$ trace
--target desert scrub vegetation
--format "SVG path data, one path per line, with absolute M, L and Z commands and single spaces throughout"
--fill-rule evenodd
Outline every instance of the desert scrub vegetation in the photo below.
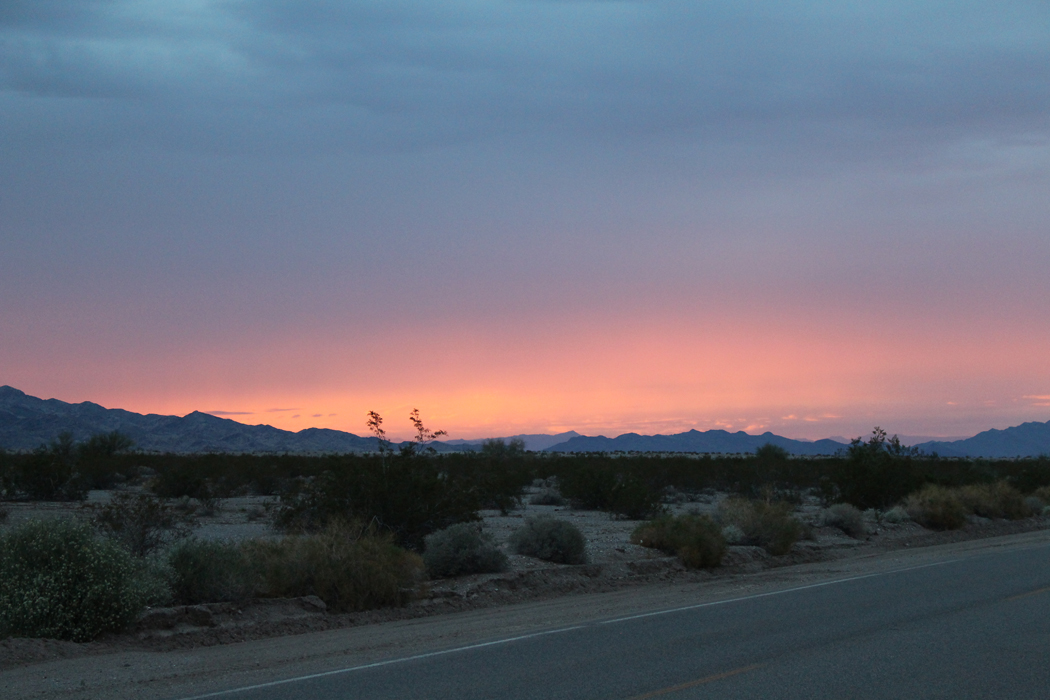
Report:
M 924 527 L 937 530 L 958 529 L 965 525 L 967 511 L 955 489 L 938 485 L 930 484 L 905 498 L 904 508 L 910 518 Z
M 580 529 L 568 521 L 542 515 L 526 518 L 522 526 L 515 530 L 509 538 L 509 544 L 515 553 L 556 563 L 569 564 L 583 564 L 587 562 L 586 549 L 586 540 Z
M 860 510 L 850 504 L 840 503 L 831 506 L 822 513 L 822 521 L 825 526 L 837 528 L 850 537 L 856 539 L 864 539 L 868 533 L 863 514 Z
M 423 563 L 420 557 L 397 546 L 392 534 L 356 523 L 333 522 L 318 534 L 286 537 L 276 541 L 256 540 L 245 543 L 243 549 L 251 567 L 258 575 L 259 594 L 264 597 L 293 597 L 316 595 L 334 612 L 360 611 L 383 607 L 404 605 L 410 600 L 423 573 Z
M 793 545 L 806 534 L 804 525 L 792 515 L 793 508 L 788 502 L 770 502 L 733 497 L 724 500 L 719 504 L 716 518 L 720 526 L 737 528 L 743 536 L 741 544 L 759 545 L 772 555 L 782 555 L 788 553 Z
M 316 534 L 286 536 L 276 540 L 248 540 L 243 542 L 184 540 L 171 548 L 168 558 L 173 599 L 180 604 L 238 602 L 253 598 L 317 596 L 334 612 L 358 611 L 405 604 L 410 599 L 424 569 L 420 557 L 397 546 L 391 534 L 354 523 L 333 522 Z
M 132 494 L 125 492 L 113 493 L 110 501 L 106 504 L 86 506 L 95 527 L 121 544 L 136 556 L 144 557 L 177 540 L 188 536 L 192 530 L 194 518 L 150 494 Z
M 726 551 L 726 541 L 718 524 L 709 516 L 701 514 L 685 514 L 683 515 L 665 515 L 639 525 L 631 535 L 631 542 L 644 547 L 654 548 L 669 554 L 676 555 L 688 568 L 712 568 L 720 565 Z
M 115 542 L 100 536 L 87 524 L 65 519 L 52 519 L 27 522 L 0 535 L 0 636 L 44 637 L 82 642 L 125 628 L 151 600 L 153 582 L 141 563 Z
M 257 588 L 257 573 L 242 544 L 228 541 L 206 540 L 191 538 L 176 543 L 168 550 L 167 557 L 172 597 L 177 604 L 191 604 L 244 601 L 254 596 Z
M 571 455 L 558 458 L 550 465 L 557 470 L 555 474 L 562 495 L 579 507 L 604 511 L 629 520 L 639 520 L 653 517 L 662 510 L 660 493 L 640 467 L 644 464 L 627 459 L 602 455 Z
M 951 487 L 929 484 L 907 497 L 904 502 L 904 507 L 909 517 L 924 527 L 937 530 L 958 529 L 964 526 L 968 515 L 1015 520 L 1037 514 L 1017 489 L 1005 482 L 998 482 Z
M 503 571 L 507 568 L 507 557 L 498 547 L 490 536 L 482 531 L 480 524 L 470 523 L 459 523 L 428 535 L 425 539 L 425 547 L 422 559 L 430 578 L 445 578 L 474 573 L 493 573 Z

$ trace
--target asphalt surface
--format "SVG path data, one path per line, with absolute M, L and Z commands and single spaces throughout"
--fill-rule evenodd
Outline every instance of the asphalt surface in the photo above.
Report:
M 752 596 L 588 624 L 428 653 L 205 696 L 240 700 L 317 699 L 505 699 L 560 698 L 569 699 L 816 698 L 1050 698 L 1050 544 L 979 554 L 915 568 L 826 582 Z

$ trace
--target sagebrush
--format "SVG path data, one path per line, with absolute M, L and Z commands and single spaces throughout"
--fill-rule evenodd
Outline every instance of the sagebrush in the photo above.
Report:
M 787 554 L 795 543 L 805 535 L 805 526 L 792 515 L 792 505 L 784 502 L 769 502 L 739 498 L 728 498 L 719 504 L 717 514 L 718 521 L 723 527 L 731 525 L 737 527 L 744 535 L 744 543 L 761 546 L 771 554 L 778 555 Z
M 491 573 L 503 571 L 507 566 L 507 557 L 498 547 L 490 536 L 482 531 L 481 526 L 473 523 L 459 523 L 426 536 L 423 558 L 428 574 L 433 578 L 443 578 L 475 573 Z
M 548 516 L 543 515 L 526 518 L 522 526 L 511 534 L 509 543 L 515 553 L 557 563 L 570 564 L 583 564 L 587 562 L 586 549 L 586 540 L 580 529 L 568 521 Z
M 864 519 L 863 513 L 851 504 L 839 503 L 831 506 L 823 513 L 823 525 L 837 528 L 854 539 L 863 539 L 868 534 Z

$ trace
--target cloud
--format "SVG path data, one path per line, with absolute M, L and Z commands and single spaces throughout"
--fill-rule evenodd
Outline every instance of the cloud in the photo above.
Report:
M 207 142 L 210 148 L 395 151 L 502 136 L 562 133 L 576 138 L 647 139 L 656 135 L 689 133 L 706 141 L 807 145 L 840 154 L 905 149 L 929 140 L 957 139 L 961 129 L 989 133 L 1042 131 L 1050 96 L 1050 51 L 1047 14 L 1030 2 L 1012 2 L 993 11 L 970 7 L 946 12 L 890 2 L 851 11 L 805 3 L 656 2 L 638 3 L 303 2 L 139 3 L 124 0 L 82 4 L 65 13 L 59 4 L 16 3 L 0 17 L 0 86 L 10 94 L 81 101 L 65 104 L 99 127 L 109 117 L 116 139 L 151 139 L 178 148 Z M 26 131 L 30 112 L 8 118 Z M 51 133 L 78 129 L 71 121 L 50 127 Z
M 240 411 L 231 411 L 211 410 L 209 411 L 203 411 L 203 413 L 218 416 L 231 416 L 254 415 L 254 412 Z
M 298 408 L 270 408 L 265 410 L 267 413 L 271 413 L 288 412 L 302 410 Z

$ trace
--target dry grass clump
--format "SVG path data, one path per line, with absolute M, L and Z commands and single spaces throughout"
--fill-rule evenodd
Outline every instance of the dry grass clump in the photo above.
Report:
M 174 597 L 179 602 L 188 604 L 244 600 L 251 597 L 294 597 L 317 595 L 333 612 L 354 611 L 406 604 L 422 572 L 422 563 L 419 556 L 397 547 L 392 535 L 358 525 L 334 521 L 318 534 L 286 537 L 279 540 L 254 540 L 238 543 L 215 541 L 186 540 L 173 546 L 169 556 Z
M 905 499 L 904 507 L 911 518 L 925 527 L 942 530 L 960 528 L 965 524 L 967 516 L 972 514 L 988 518 L 1000 518 L 1013 520 L 1028 517 L 1034 513 L 1031 506 L 1017 489 L 1005 482 L 991 484 L 974 484 L 958 487 L 948 487 L 928 485 Z
M 844 503 L 839 503 L 831 506 L 824 511 L 823 518 L 824 525 L 837 528 L 853 539 L 864 539 L 868 534 L 864 519 L 863 513 L 853 505 Z
M 958 491 L 963 504 L 972 514 L 988 518 L 999 518 L 1013 520 L 1029 517 L 1032 513 L 1024 502 L 1024 497 L 1017 489 L 1005 482 L 999 482 L 991 484 L 975 484 L 959 487 Z
M 482 532 L 480 525 L 473 523 L 458 523 L 426 536 L 423 560 L 428 574 L 433 578 L 444 578 L 476 573 L 494 573 L 504 571 L 507 566 L 507 557 L 496 545 L 489 534 Z
M 523 525 L 512 533 L 509 540 L 510 545 L 516 553 L 556 563 L 571 564 L 586 564 L 586 540 L 580 529 L 568 521 L 542 515 L 526 518 Z
M 967 511 L 957 490 L 934 484 L 928 484 L 904 499 L 904 508 L 912 520 L 932 530 L 957 530 L 966 524 Z
M 423 565 L 420 557 L 397 546 L 392 534 L 379 532 L 357 524 L 334 521 L 318 534 L 302 536 L 289 536 L 276 541 L 256 540 L 245 543 L 244 550 L 253 569 L 258 572 L 259 592 L 263 597 L 294 597 L 313 595 L 320 597 L 332 612 L 357 611 L 403 605 L 409 601 L 422 574 Z
M 726 551 L 726 542 L 720 527 L 709 516 L 698 514 L 686 514 L 677 516 L 667 515 L 641 524 L 632 533 L 631 542 L 646 547 L 654 548 L 667 553 L 676 555 L 689 568 L 711 568 L 719 565 Z
M 723 527 L 734 526 L 743 533 L 745 539 L 741 543 L 761 546 L 772 555 L 782 555 L 788 553 L 795 542 L 802 538 L 805 533 L 805 526 L 792 515 L 792 505 L 782 502 L 769 502 L 739 498 L 728 498 L 718 505 L 717 520 Z

